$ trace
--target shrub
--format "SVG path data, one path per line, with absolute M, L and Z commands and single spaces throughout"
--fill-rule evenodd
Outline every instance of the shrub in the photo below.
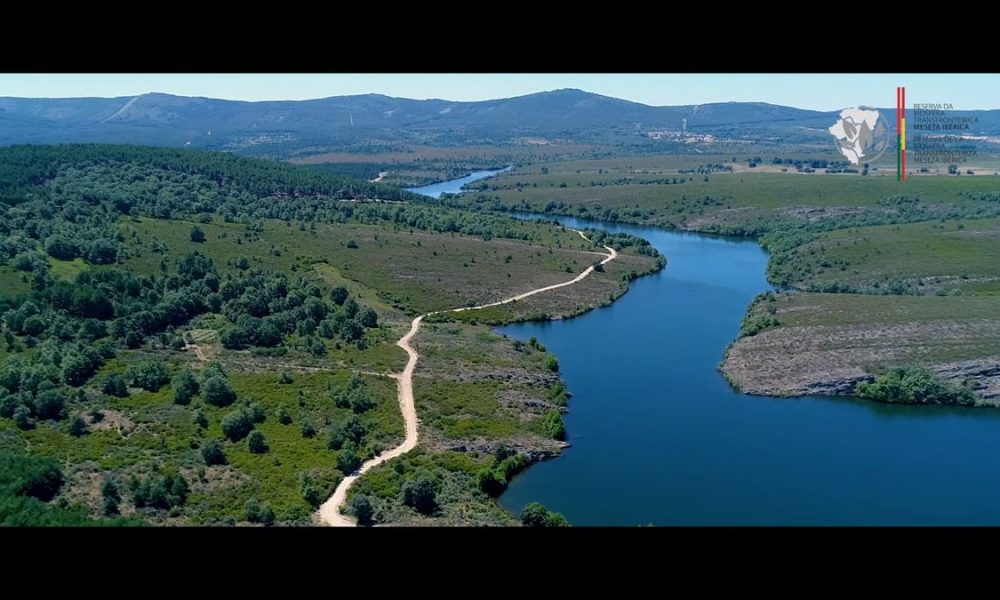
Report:
M 855 386 L 855 394 L 863 398 L 884 402 L 910 404 L 944 404 L 977 405 L 977 396 L 970 388 L 945 381 L 924 369 L 916 368 L 898 368 L 878 376 L 871 382 L 861 382 Z
M 201 453 L 206 465 L 225 465 L 227 461 L 222 443 L 219 440 L 211 439 L 202 444 Z
M 105 516 L 110 517 L 119 514 L 120 494 L 117 485 L 109 478 L 104 480 L 101 487 L 102 499 L 102 511 Z
M 266 443 L 264 436 L 260 431 L 254 430 L 249 435 L 247 439 L 249 451 L 255 454 L 262 454 L 268 452 L 269 449 Z
M 2 453 L 0 457 L 0 488 L 8 488 L 16 495 L 26 495 L 45 502 L 52 500 L 59 492 L 63 485 L 64 479 L 58 462 L 55 458 L 28 456 Z
M 546 412 L 542 420 L 542 427 L 545 434 L 554 439 L 559 440 L 564 440 L 566 436 L 564 422 L 562 416 L 558 410 L 552 409 Z
M 83 435 L 87 432 L 87 427 L 85 421 L 77 414 L 70 422 L 68 430 L 69 434 L 74 437 L 79 437 Z
M 415 509 L 422 514 L 429 515 L 434 513 L 437 509 L 437 505 L 436 496 L 437 492 L 435 480 L 431 474 L 425 471 L 420 471 L 414 479 L 407 480 L 402 486 L 401 490 L 403 503 Z
M 203 399 L 210 404 L 219 407 L 229 406 L 236 398 L 236 394 L 232 389 L 228 381 L 222 377 L 217 375 L 213 375 L 206 378 L 202 386 Z
M 199 384 L 194 374 L 188 369 L 184 369 L 174 379 L 172 383 L 174 390 L 174 397 L 176 404 L 185 405 L 189 404 L 191 400 L 199 391 Z
M 253 523 L 261 523 L 268 526 L 274 523 L 274 514 L 272 509 L 268 503 L 259 503 L 256 498 L 251 498 L 245 505 L 245 513 L 247 521 Z
M 202 229 L 196 225 L 191 228 L 190 233 L 190 241 L 197 243 L 202 243 L 206 241 L 206 237 Z
M 339 451 L 336 460 L 337 468 L 346 476 L 356 471 L 361 466 L 362 461 L 358 453 L 357 445 L 351 441 L 346 441 Z
M 221 424 L 222 430 L 224 434 L 230 441 L 237 442 L 241 440 L 245 437 L 253 430 L 254 424 L 252 417 L 244 407 L 240 408 L 228 414 L 222 419 Z
M 149 361 L 142 361 L 128 367 L 125 374 L 126 378 L 135 386 L 151 392 L 156 392 L 164 385 L 169 382 L 169 375 L 165 367 L 161 362 Z
M 138 508 L 149 507 L 167 510 L 184 505 L 186 501 L 189 490 L 187 482 L 180 474 L 153 475 L 143 480 L 133 479 L 131 483 L 133 504 Z
M 499 479 L 493 469 L 485 468 L 479 472 L 477 479 L 479 489 L 492 497 L 497 497 L 503 493 L 507 486 L 507 482 Z
M 357 520 L 359 525 L 366 526 L 373 524 L 374 510 L 370 500 L 365 494 L 355 494 L 352 498 L 349 504 L 349 508 Z
M 562 514 L 550 511 L 538 502 L 532 502 L 523 509 L 521 516 L 521 522 L 524 527 L 566 527 L 570 526 L 569 522 Z

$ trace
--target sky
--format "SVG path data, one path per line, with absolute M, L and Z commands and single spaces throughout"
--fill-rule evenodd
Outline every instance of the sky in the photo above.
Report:
M 907 87 L 907 102 L 952 103 L 955 109 L 981 109 L 1000 108 L 1000 75 L 990 74 L 541 74 L 0 74 L 0 96 L 37 97 L 133 96 L 150 92 L 240 100 L 297 100 L 370 93 L 418 99 L 435 98 L 459 101 L 482 100 L 515 96 L 562 88 L 574 88 L 656 106 L 735 101 L 764 102 L 817 110 L 835 110 L 851 106 L 895 107 L 895 87 L 902 85 Z

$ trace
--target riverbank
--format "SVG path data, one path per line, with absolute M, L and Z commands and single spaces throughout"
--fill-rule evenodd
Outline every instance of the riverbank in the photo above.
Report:
M 734 339 L 719 368 L 737 386 L 752 393 L 778 396 L 808 393 L 849 396 L 855 383 L 897 366 L 920 366 L 956 383 L 971 379 L 984 402 L 993 402 L 1000 383 L 997 331 L 1000 327 L 1000 264 L 991 259 L 1000 252 L 1000 207 L 987 192 L 1000 183 L 999 177 L 954 178 L 926 177 L 902 190 L 883 178 L 825 176 L 808 178 L 783 173 L 687 173 L 670 169 L 671 157 L 664 157 L 664 170 L 637 175 L 617 160 L 523 168 L 491 181 L 488 194 L 456 199 L 454 204 L 511 212 L 530 210 L 573 217 L 595 217 L 608 221 L 711 234 L 740 235 L 760 243 L 771 255 L 766 269 L 769 284 L 797 291 L 777 295 L 789 308 L 785 317 L 761 319 L 760 337 Z M 879 310 L 879 298 L 891 298 L 904 308 L 888 318 L 861 319 L 844 326 L 840 314 L 867 315 Z M 893 351 L 887 352 L 873 331 L 889 334 Z M 798 309 L 810 312 L 809 322 L 797 322 Z M 747 308 L 746 319 L 759 318 Z
M 587 268 L 571 280 L 534 289 L 498 301 L 480 305 L 433 312 L 418 316 L 413 319 L 410 330 L 396 343 L 409 355 L 404 371 L 395 376 L 399 384 L 398 394 L 400 407 L 405 424 L 405 438 L 401 444 L 366 461 L 357 471 L 341 480 L 330 499 L 321 506 L 319 513 L 322 521 L 331 526 L 351 526 L 356 524 L 356 520 L 347 519 L 341 512 L 351 488 L 359 477 L 374 468 L 415 448 L 419 440 L 418 418 L 415 406 L 413 387 L 413 375 L 420 355 L 411 343 L 420 330 L 421 321 L 425 318 L 438 314 L 463 313 L 515 303 L 536 295 L 573 285 L 583 280 L 598 270 L 603 271 L 604 267 L 618 256 L 618 252 L 610 246 L 603 246 L 608 253 L 603 259 Z M 591 241 L 582 231 L 574 230 L 584 241 Z M 527 461 L 533 460 L 534 456 L 529 455 Z
M 919 365 L 946 381 L 970 385 L 985 405 L 1000 406 L 1000 302 L 991 297 L 889 296 L 806 293 L 776 294 L 749 306 L 745 322 L 757 322 L 761 328 L 754 333 L 738 338 L 727 349 L 719 370 L 742 391 L 757 395 L 790 396 L 809 394 L 851 395 L 856 384 L 897 366 Z

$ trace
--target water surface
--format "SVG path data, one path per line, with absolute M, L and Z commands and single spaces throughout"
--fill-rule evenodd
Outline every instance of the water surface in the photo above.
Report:
M 454 194 L 461 193 L 463 186 L 484 179 L 497 175 L 510 169 L 510 167 L 497 170 L 492 170 L 476 171 L 465 177 L 414 188 L 407 188 L 407 190 L 416 193 L 434 198 L 439 198 L 443 193 Z
M 876 524 L 1000 524 L 1000 410 L 895 406 L 831 397 L 771 398 L 734 392 L 717 370 L 725 348 L 736 336 L 747 305 L 757 293 L 771 288 L 764 277 L 767 256 L 757 244 L 644 227 L 598 223 L 560 217 L 566 225 L 628 232 L 648 239 L 669 259 L 665 270 L 633 282 L 631 290 L 612 305 L 570 320 L 505 326 L 497 331 L 524 340 L 534 335 L 559 357 L 562 373 L 573 396 L 565 422 L 572 446 L 560 458 L 533 466 L 513 481 L 500 503 L 517 515 L 526 503 L 537 500 L 579 525 L 795 525 Z

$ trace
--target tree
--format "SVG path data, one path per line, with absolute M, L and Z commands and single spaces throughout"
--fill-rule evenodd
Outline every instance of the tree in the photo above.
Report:
M 235 326 L 226 328 L 220 335 L 220 340 L 223 346 L 227 349 L 239 350 L 244 349 L 249 345 L 251 336 L 243 327 Z
M 352 391 L 348 394 L 350 406 L 354 413 L 359 414 L 366 412 L 374 407 L 374 402 L 363 389 L 357 389 Z
M 227 380 L 217 375 L 212 375 L 205 379 L 202 386 L 202 393 L 205 401 L 213 406 L 222 407 L 230 405 L 236 399 L 236 395 Z
M 402 486 L 401 491 L 404 504 L 413 508 L 419 512 L 426 515 L 432 514 L 437 510 L 436 493 L 436 483 L 432 475 L 425 471 L 417 472 L 416 478 L 405 481 Z
M 364 438 L 367 432 L 363 423 L 357 415 L 350 415 L 341 425 L 345 438 L 358 444 L 360 444 Z
M 112 479 L 108 478 L 103 481 L 101 488 L 102 498 L 102 512 L 107 517 L 112 517 L 119 514 L 120 493 L 117 486 Z
M 190 229 L 190 241 L 197 243 L 202 243 L 206 241 L 206 237 L 202 229 L 199 226 L 195 225 Z
M 327 351 L 326 345 L 320 339 L 316 338 L 311 338 L 308 343 L 308 348 L 311 354 L 316 357 L 320 358 L 326 355 Z
M 302 437 L 308 439 L 314 437 L 316 433 L 315 427 L 307 420 L 303 420 L 301 427 L 301 433 Z
M 321 491 L 309 473 L 302 473 L 300 480 L 300 487 L 303 499 L 314 508 L 318 508 L 322 502 L 323 496 Z
M 251 416 L 245 408 L 242 407 L 224 416 L 221 422 L 222 431 L 227 438 L 234 442 L 238 442 L 248 435 L 253 429 L 254 424 Z
M 125 373 L 126 377 L 135 386 L 151 392 L 156 392 L 170 381 L 169 374 L 164 366 L 161 362 L 151 361 L 142 361 L 129 366 Z
M 62 365 L 63 380 L 68 385 L 78 387 L 87 381 L 94 373 L 97 367 L 97 364 L 78 353 L 73 352 L 63 358 Z
M 332 301 L 339 306 L 342 306 L 347 299 L 349 295 L 347 288 L 343 286 L 335 286 L 331 291 L 330 296 Z
M 154 474 L 143 480 L 133 479 L 130 484 L 133 502 L 137 508 L 151 507 L 161 509 L 168 509 L 185 504 L 189 489 L 187 482 L 180 474 L 174 473 L 160 475 Z
M 540 503 L 536 502 L 532 502 L 523 509 L 521 516 L 521 522 L 524 527 L 566 527 L 570 526 L 569 522 L 562 514 L 550 511 Z
M 174 393 L 174 397 L 176 404 L 185 405 L 189 404 L 191 400 L 199 392 L 199 384 L 193 372 L 188 369 L 183 369 L 173 381 Z
M 355 494 L 350 501 L 349 508 L 356 518 L 359 525 L 366 526 L 370 526 L 373 522 L 374 510 L 370 500 L 365 494 Z
M 17 406 L 13 413 L 13 419 L 17 427 L 22 430 L 27 430 L 32 428 L 34 424 L 31 418 L 30 408 L 22 404 Z
M 290 373 L 286 371 L 282 371 L 279 377 L 279 384 L 287 385 L 293 383 L 294 379 Z
M 343 305 L 344 314 L 350 319 L 356 316 L 360 309 L 360 305 L 353 298 L 349 298 Z
M 202 444 L 201 453 L 206 465 L 225 465 L 227 461 L 222 443 L 219 440 L 211 439 Z
M 871 382 L 859 382 L 853 391 L 860 397 L 882 402 L 913 404 L 956 404 L 973 406 L 977 404 L 977 395 L 968 387 L 955 384 L 947 381 L 925 369 L 917 368 L 897 368 L 880 375 Z
M 46 390 L 37 394 L 34 400 L 34 413 L 40 419 L 62 419 L 65 409 L 65 395 L 62 389 L 55 388 Z
M 68 430 L 69 434 L 74 437 L 79 437 L 85 434 L 87 430 L 86 422 L 77 414 L 70 422 Z
M 337 467 L 345 476 L 355 472 L 361 466 L 362 462 L 358 454 L 358 447 L 353 441 L 346 441 L 339 451 L 336 459 Z
M 21 455 L 2 453 L 0 457 L 0 476 L 3 480 L 4 487 L 10 487 L 10 491 L 16 495 L 29 496 L 45 502 L 52 500 L 60 491 L 64 483 L 63 475 L 57 460 L 53 458 Z
M 267 415 L 263 405 L 258 402 L 252 402 L 245 406 L 255 424 L 266 422 Z
M 338 426 L 335 426 L 330 429 L 328 440 L 328 448 L 335 450 L 341 450 L 343 447 L 346 440 L 342 427 Z
M 264 436 L 260 431 L 254 430 L 249 435 L 247 439 L 248 441 L 248 447 L 251 453 L 258 454 L 262 454 L 268 452 L 269 449 L 266 443 Z
M 363 326 L 367 328 L 374 328 L 378 326 L 378 318 L 377 314 L 372 308 L 367 308 L 362 311 L 360 317 L 360 321 Z
M 288 425 L 292 423 L 292 417 L 290 413 L 284 405 L 279 407 L 277 415 L 278 420 L 280 424 L 284 425 Z
M 498 497 L 506 489 L 507 485 L 506 481 L 499 479 L 493 469 L 485 468 L 480 471 L 477 478 L 479 488 L 491 497 Z

